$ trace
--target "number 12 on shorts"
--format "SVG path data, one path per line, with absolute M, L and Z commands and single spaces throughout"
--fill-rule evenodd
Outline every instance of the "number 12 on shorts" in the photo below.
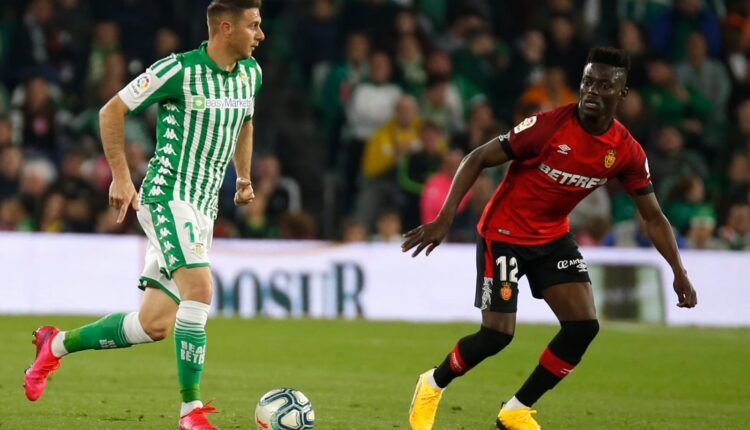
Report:
M 518 267 L 516 258 L 512 256 L 508 259 L 508 256 L 501 256 L 496 259 L 496 263 L 499 268 L 499 281 L 503 282 L 507 281 L 512 283 L 516 283 L 519 281 L 517 279 Z M 508 272 L 508 268 L 510 268 L 510 272 Z

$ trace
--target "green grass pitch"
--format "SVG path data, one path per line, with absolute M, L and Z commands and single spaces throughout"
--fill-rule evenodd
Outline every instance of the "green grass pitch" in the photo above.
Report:
M 268 389 L 291 385 L 311 397 L 317 416 L 316 430 L 408 429 L 406 415 L 417 374 L 440 362 L 458 338 L 477 329 L 475 324 L 416 324 L 389 322 L 296 320 L 290 321 L 225 319 L 209 320 L 207 358 L 202 385 L 204 399 L 213 399 L 221 412 L 212 418 L 221 429 L 254 429 L 252 417 L 256 400 Z M 606 323 L 579 368 L 537 404 L 538 418 L 545 430 L 582 429 L 750 429 L 750 330 L 682 328 Z M 70 329 L 92 318 L 5 316 L 0 317 L 2 354 L 0 365 L 0 429 L 175 429 L 178 399 L 172 341 L 114 351 L 89 351 L 68 356 L 38 402 L 28 402 L 22 392 L 22 372 L 32 359 L 31 331 L 44 322 Z M 507 349 L 453 383 L 445 393 L 435 429 L 492 430 L 500 401 L 510 397 L 536 364 L 538 355 L 557 330 L 553 325 L 519 325 L 514 342 Z

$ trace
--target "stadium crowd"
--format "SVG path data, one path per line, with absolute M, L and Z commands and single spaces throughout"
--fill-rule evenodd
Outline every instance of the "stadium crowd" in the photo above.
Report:
M 459 0 L 267 0 L 262 11 L 267 39 L 256 53 L 265 75 L 255 112 L 254 203 L 238 209 L 232 203 L 234 171 L 228 171 L 215 230 L 216 237 L 232 237 L 398 241 L 402 231 L 434 218 L 450 186 L 451 178 L 465 154 L 535 112 L 575 102 L 588 48 L 607 44 L 625 49 L 631 57 L 630 92 L 617 116 L 647 151 L 655 190 L 683 248 L 750 250 L 750 0 L 529 0 L 522 1 Z M 98 112 L 102 105 L 148 65 L 170 53 L 193 49 L 206 37 L 204 10 L 208 0 L 109 0 L 3 0 L 0 15 L 0 230 L 63 232 L 132 233 L 139 227 L 132 214 L 119 226 L 106 198 L 111 177 L 99 141 Z M 632 202 L 615 180 L 593 193 L 571 214 L 571 227 L 581 245 L 650 247 Z M 503 175 L 503 168 L 485 171 L 461 205 L 449 240 L 474 241 L 476 220 Z M 139 185 L 154 147 L 155 111 L 126 120 L 126 150 L 133 179 Z

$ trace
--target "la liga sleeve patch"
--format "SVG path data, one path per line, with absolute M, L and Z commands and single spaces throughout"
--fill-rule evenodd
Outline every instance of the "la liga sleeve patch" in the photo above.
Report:
M 151 85 L 153 80 L 148 71 L 143 73 L 132 81 L 128 86 L 128 93 L 135 98 L 139 98 L 144 95 L 146 91 Z
M 525 119 L 517 125 L 515 126 L 513 130 L 514 134 L 518 134 L 529 128 L 533 127 L 535 124 L 537 120 L 537 116 L 535 115 Z

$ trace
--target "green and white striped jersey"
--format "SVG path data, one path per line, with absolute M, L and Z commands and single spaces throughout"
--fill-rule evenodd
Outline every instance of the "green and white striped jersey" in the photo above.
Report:
M 140 197 L 141 204 L 176 200 L 188 202 L 212 218 L 216 217 L 218 209 L 218 195 L 228 163 L 233 157 L 239 132 L 244 122 L 253 118 L 255 98 L 261 85 L 262 72 L 257 62 L 253 57 L 238 62 L 233 72 L 225 72 L 208 56 L 206 50 L 207 42 L 203 42 L 197 50 L 172 55 L 156 62 L 119 92 L 119 96 L 128 107 L 131 114 L 137 114 L 153 103 L 158 103 L 157 143 L 155 152 L 149 163 L 148 171 L 141 188 Z

